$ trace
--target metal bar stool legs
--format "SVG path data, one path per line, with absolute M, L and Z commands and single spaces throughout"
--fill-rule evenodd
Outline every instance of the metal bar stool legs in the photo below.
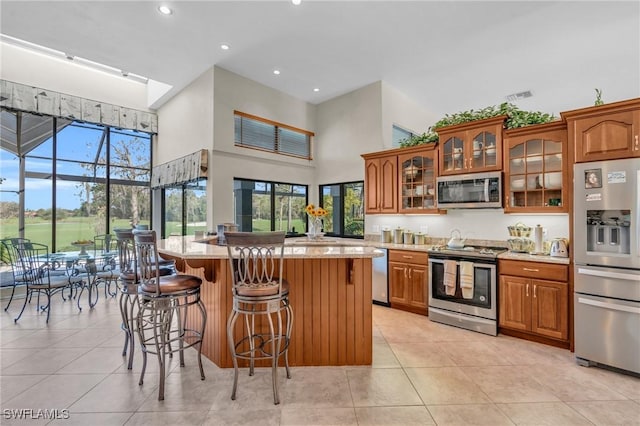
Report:
M 282 278 L 283 266 L 284 232 L 258 233 L 230 232 L 225 234 L 227 245 L 231 274 L 233 278 L 233 308 L 227 320 L 227 338 L 234 368 L 234 381 L 231 396 L 232 401 L 236 399 L 239 372 L 238 359 L 244 359 L 248 364 L 250 376 L 254 375 L 256 360 L 268 360 L 271 370 L 274 404 L 279 404 L 278 366 L 280 358 L 284 357 L 287 379 L 291 378 L 288 360 L 288 351 L 292 330 L 293 312 L 289 302 L 289 283 Z M 243 331 L 235 325 L 242 315 Z M 241 332 L 241 337 L 235 338 Z
M 205 307 L 200 297 L 200 288 L 203 281 L 198 277 L 186 274 L 161 276 L 155 236 L 155 231 L 133 231 L 140 276 L 139 307 L 136 324 L 143 356 L 143 364 L 139 384 L 143 385 L 148 353 L 157 355 L 159 365 L 159 383 L 158 400 L 164 400 L 164 392 L 166 369 L 166 357 L 178 351 L 180 358 L 180 366 L 184 366 L 184 349 L 191 347 L 197 348 L 199 369 L 201 380 L 205 379 L 201 357 L 202 345 L 207 319 Z M 187 310 L 197 308 L 200 314 L 199 328 L 197 319 L 192 316 L 193 323 L 187 327 Z

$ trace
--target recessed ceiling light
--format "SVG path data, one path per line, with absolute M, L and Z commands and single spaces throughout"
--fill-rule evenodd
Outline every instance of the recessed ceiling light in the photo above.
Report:
M 318 88 L 314 88 L 313 90 L 314 92 L 318 92 L 321 90 Z
M 273 74 L 276 75 L 280 75 L 281 71 L 280 73 L 280 70 L 276 69 L 274 71 L 273 69 Z
M 229 50 L 230 48 L 230 46 L 228 44 L 224 43 L 223 42 L 220 46 L 221 49 L 224 50 Z
M 300 5 L 302 0 L 291 0 L 292 4 L 295 5 Z
M 158 11 L 162 14 L 166 15 L 170 15 L 173 13 L 172 9 L 167 6 L 163 6 L 165 5 L 158 7 Z

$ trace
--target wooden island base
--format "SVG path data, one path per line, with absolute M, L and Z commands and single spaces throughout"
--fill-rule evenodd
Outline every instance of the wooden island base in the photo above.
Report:
M 289 352 L 289 366 L 316 366 L 371 365 L 372 361 L 372 262 L 371 258 L 343 258 L 284 258 L 284 276 L 290 284 L 290 302 L 293 308 L 293 327 Z M 227 259 L 186 259 L 163 253 L 163 257 L 175 259 L 178 272 L 200 276 L 204 281 L 200 292 L 208 314 L 202 353 L 219 367 L 233 367 L 228 347 L 226 331 L 227 319 L 232 308 L 231 278 Z M 236 342 L 241 335 L 243 323 L 239 320 L 236 325 Z M 187 325 L 198 318 L 195 314 L 187 319 Z M 256 365 L 270 365 L 264 362 Z

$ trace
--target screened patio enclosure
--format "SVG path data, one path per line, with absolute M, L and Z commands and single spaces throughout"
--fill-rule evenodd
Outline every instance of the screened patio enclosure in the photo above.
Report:
M 3 108 L 1 112 L 0 153 L 0 217 L 2 221 L 0 238 L 23 237 L 49 246 L 51 252 L 78 250 L 70 243 L 80 240 L 92 240 L 95 235 L 109 233 L 114 229 L 139 224 L 149 224 L 151 213 L 150 181 L 151 175 L 151 136 L 146 133 L 44 115 L 35 114 Z

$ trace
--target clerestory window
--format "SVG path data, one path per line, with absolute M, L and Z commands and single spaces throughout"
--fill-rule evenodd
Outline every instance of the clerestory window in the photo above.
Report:
M 235 134 L 234 141 L 236 146 L 266 151 L 284 155 L 297 157 L 310 160 L 312 159 L 311 150 L 311 143 L 314 133 L 287 125 L 237 111 L 234 111 L 234 126 Z

